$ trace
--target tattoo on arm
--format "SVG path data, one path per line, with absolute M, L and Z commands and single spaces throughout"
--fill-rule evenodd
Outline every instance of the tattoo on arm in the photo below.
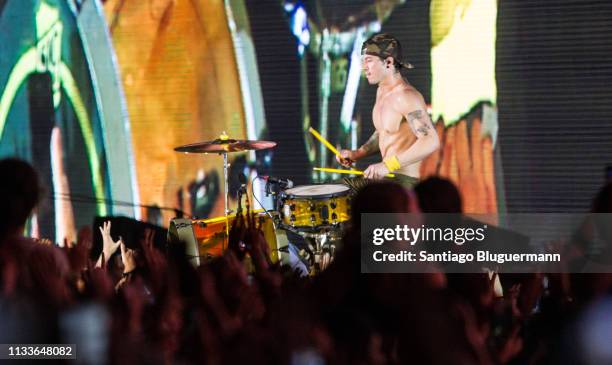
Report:
M 432 126 L 431 121 L 428 114 L 421 110 L 415 110 L 417 111 L 410 112 L 407 116 L 409 125 L 413 132 L 417 136 L 427 136 L 429 133 Z
M 379 136 L 377 131 L 375 131 L 371 136 L 360 148 L 361 149 L 368 155 L 372 154 L 379 151 Z

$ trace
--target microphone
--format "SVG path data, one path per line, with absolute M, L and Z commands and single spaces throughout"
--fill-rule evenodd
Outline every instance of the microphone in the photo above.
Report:
M 282 187 L 285 188 L 292 188 L 294 185 L 293 181 L 289 179 L 279 178 L 265 175 L 260 177 L 268 183 L 272 183 L 277 184 Z

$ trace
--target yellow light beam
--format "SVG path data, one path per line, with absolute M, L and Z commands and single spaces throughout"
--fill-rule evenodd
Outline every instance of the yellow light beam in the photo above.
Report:
M 98 200 L 97 211 L 98 215 L 106 215 L 106 206 L 104 202 L 105 197 L 104 192 L 104 188 L 102 176 L 100 169 L 100 157 L 96 148 L 90 119 L 85 105 L 83 101 L 77 85 L 70 70 L 65 63 L 61 62 L 60 67 L 60 75 L 61 83 L 74 109 L 84 140 L 88 157 L 91 174 L 92 176 L 96 199 Z
M 36 50 L 33 46 L 23 54 L 13 68 L 10 73 L 8 80 L 0 98 L 0 138 L 2 137 L 7 117 L 14 99 L 20 86 L 28 77 L 32 73 L 36 72 L 36 67 L 37 55 Z
M 93 185 L 98 202 L 97 207 L 97 213 L 101 215 L 106 215 L 106 207 L 104 201 L 104 188 L 100 168 L 100 159 L 95 146 L 91 125 L 87 111 L 75 81 L 68 67 L 62 62 L 60 65 L 60 78 L 63 86 L 74 109 L 79 122 L 85 143 L 93 181 Z M 0 138 L 1 138 L 5 127 L 7 118 L 10 108 L 19 88 L 30 74 L 37 72 L 36 67 L 37 55 L 36 48 L 32 47 L 23 54 L 13 68 L 10 74 L 5 88 L 0 98 Z

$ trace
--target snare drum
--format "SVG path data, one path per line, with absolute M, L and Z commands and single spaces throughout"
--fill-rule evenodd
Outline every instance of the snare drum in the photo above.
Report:
M 350 189 L 346 185 L 338 184 L 318 184 L 316 185 L 305 185 L 285 190 L 281 195 L 282 208 L 281 209 L 281 217 L 284 224 L 300 229 L 316 230 L 329 226 L 334 226 L 350 219 L 349 195 Z

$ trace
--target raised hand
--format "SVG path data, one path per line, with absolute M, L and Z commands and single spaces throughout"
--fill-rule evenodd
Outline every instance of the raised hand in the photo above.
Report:
M 344 149 L 343 149 L 339 151 L 340 155 L 340 156 L 336 155 L 336 161 L 345 167 L 350 167 L 354 164 L 355 160 L 354 156 L 353 155 L 353 151 Z
M 34 239 L 34 241 L 40 244 L 47 245 L 50 245 L 48 246 L 54 245 L 53 241 L 47 238 L 38 238 Z
M 67 256 L 70 266 L 72 272 L 76 274 L 80 273 L 86 267 L 88 258 L 88 254 L 89 250 L 87 246 L 83 244 L 76 244 L 72 246 L 65 246 L 61 248 Z
M 143 254 L 150 277 L 151 282 L 154 288 L 159 291 L 165 279 L 168 265 L 166 259 L 162 253 L 154 247 L 154 231 L 150 229 L 146 229 L 144 235 L 144 236 L 140 242 Z
M 102 260 L 107 263 L 110 258 L 116 251 L 119 247 L 122 241 L 121 236 L 118 241 L 113 241 L 111 234 L 111 223 L 112 222 L 108 221 L 103 223 L 102 227 L 99 227 L 102 236 L 103 242 L 103 247 L 102 254 L 95 267 L 100 267 L 102 264 Z
M 246 254 L 245 237 L 246 232 L 247 228 L 246 225 L 246 221 L 243 214 L 237 214 L 232 223 L 232 225 L 229 231 L 228 245 L 228 249 L 234 252 L 238 259 L 242 260 Z
M 498 359 L 500 364 L 506 364 L 522 351 L 523 347 L 523 340 L 520 334 L 521 325 L 515 324 L 511 329 L 508 336 L 502 344 L 498 352 Z
M 85 293 L 92 298 L 105 301 L 112 297 L 114 291 L 113 288 L 113 284 L 109 276 L 103 268 L 91 267 L 91 262 L 89 262 L 88 267 L 83 276 L 85 288 Z M 104 267 L 104 260 L 102 260 L 102 267 Z
M 245 240 L 247 249 L 252 259 L 254 265 L 257 271 L 260 272 L 269 268 L 271 260 L 270 255 L 270 249 L 263 232 L 259 227 L 252 226 L 247 231 L 245 235 Z
M 126 248 L 125 244 L 122 241 L 120 244 L 121 253 L 121 257 L 124 268 L 123 273 L 128 273 L 134 271 L 137 267 L 136 261 L 135 258 L 135 250 L 130 249 Z

